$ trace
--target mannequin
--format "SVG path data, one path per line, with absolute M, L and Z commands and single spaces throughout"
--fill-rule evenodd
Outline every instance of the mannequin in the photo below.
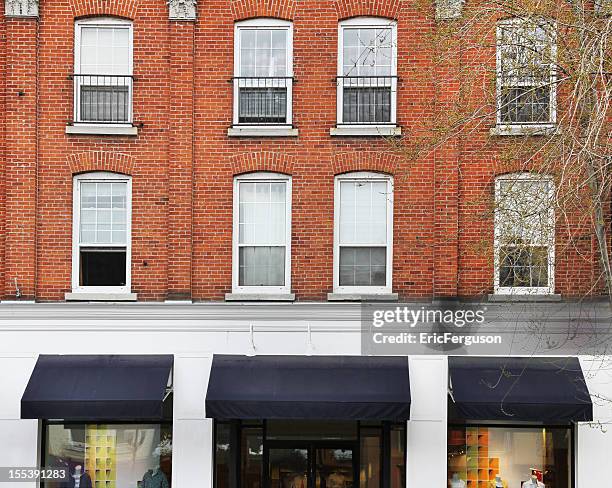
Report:
M 450 488 L 466 488 L 466 482 L 460 478 L 458 473 L 453 473 L 452 477 L 450 481 Z
M 531 474 L 530 480 L 526 481 L 522 484 L 522 488 L 545 488 L 545 484 L 539 481 L 537 475 L 533 473 Z
M 144 475 L 141 484 L 142 488 L 169 488 L 169 484 L 165 474 L 160 468 L 159 464 L 156 464 L 153 468 L 148 470 Z
M 70 475 L 69 482 L 69 488 L 92 488 L 91 480 L 87 472 L 84 472 L 81 465 L 76 465 L 73 474 Z
M 507 488 L 507 486 L 505 482 L 502 479 L 499 473 L 497 473 L 494 480 L 491 483 L 492 487 L 497 488 Z

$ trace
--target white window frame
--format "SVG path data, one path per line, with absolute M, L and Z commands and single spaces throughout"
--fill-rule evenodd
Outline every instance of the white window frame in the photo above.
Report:
M 333 289 L 336 294 L 392 294 L 393 254 L 393 228 L 394 188 L 393 177 L 384 173 L 366 172 L 351 172 L 335 176 L 334 186 L 334 238 L 333 261 Z M 348 181 L 386 182 L 387 188 L 387 210 L 386 217 L 387 221 L 386 250 L 386 286 L 339 286 L 339 277 L 340 239 L 341 183 Z M 369 244 L 362 247 L 383 247 Z M 360 247 L 360 244 L 351 244 L 350 247 Z
M 132 180 L 130 176 L 107 172 L 90 172 L 73 176 L 73 204 L 72 267 L 72 293 L 109 293 L 124 294 L 131 293 L 131 265 L 132 245 L 131 241 L 132 219 Z M 125 286 L 80 286 L 80 200 L 81 184 L 85 182 L 108 183 L 126 182 L 126 281 Z M 124 247 L 110 244 L 102 244 L 98 247 Z M 88 249 L 96 245 L 87 245 Z
M 287 294 L 291 293 L 291 228 L 292 206 L 292 177 L 286 174 L 269 172 L 256 172 L 236 176 L 234 177 L 233 188 L 233 227 L 232 260 L 232 287 L 233 293 L 240 294 Z M 286 211 L 285 220 L 286 224 L 285 247 L 285 284 L 282 286 L 239 286 L 239 188 L 240 184 L 246 182 L 250 183 L 257 182 L 282 182 L 286 182 Z
M 527 134 L 534 129 L 541 128 L 551 128 L 555 126 L 557 122 L 557 90 L 556 84 L 557 78 L 555 66 L 555 62 L 557 53 L 556 38 L 556 24 L 552 21 L 547 21 L 552 23 L 552 34 L 550 38 L 551 46 L 551 65 L 549 81 L 550 87 L 549 112 L 550 116 L 548 121 L 530 123 L 512 122 L 508 122 L 502 121 L 502 90 L 504 86 L 503 80 L 502 63 L 502 50 L 503 46 L 502 37 L 502 32 L 504 28 L 512 27 L 527 22 L 535 22 L 532 20 L 519 17 L 512 17 L 514 18 L 505 19 L 498 21 L 496 29 L 496 126 L 501 129 L 503 134 L 505 130 L 508 135 L 517 135 L 515 131 L 523 129 Z M 520 82 L 516 82 L 513 86 L 521 86 Z M 525 83 L 522 86 L 533 86 L 533 85 Z
M 391 72 L 392 79 L 391 84 L 391 97 L 390 122 L 384 122 L 373 124 L 345 124 L 343 121 L 343 96 L 344 88 L 340 77 L 337 81 L 337 127 L 360 128 L 393 127 L 397 125 L 397 26 L 397 22 L 386 18 L 378 17 L 356 17 L 338 22 L 338 41 L 337 74 L 339 77 L 343 76 L 344 70 L 343 64 L 344 48 L 344 30 L 348 28 L 391 28 L 392 55 Z
M 292 112 L 293 101 L 293 23 L 290 21 L 265 17 L 267 18 L 257 18 L 236 22 L 234 30 L 234 77 L 240 77 L 240 66 L 241 62 L 240 55 L 240 47 L 241 31 L 246 30 L 283 30 L 287 31 L 287 44 L 286 48 L 287 54 L 286 62 L 287 104 L 286 110 L 287 116 L 287 120 L 285 124 L 239 124 L 239 85 L 238 80 L 234 78 L 233 83 L 233 114 L 232 118 L 233 126 L 238 126 L 247 129 L 272 129 L 276 128 L 283 129 L 293 126 L 293 110 Z M 271 87 L 279 85 L 271 80 Z
M 549 295 L 554 294 L 555 288 L 555 234 L 556 230 L 555 223 L 555 212 L 553 207 L 550 208 L 548 218 L 551 231 L 549 238 L 548 247 L 548 286 L 544 287 L 508 287 L 500 286 L 500 274 L 499 270 L 500 262 L 501 235 L 500 224 L 500 220 L 502 216 L 497 210 L 498 195 L 500 194 L 502 181 L 513 181 L 528 180 L 542 182 L 549 182 L 549 193 L 550 201 L 553 202 L 555 191 L 554 182 L 551 177 L 527 172 L 520 172 L 501 175 L 495 179 L 495 201 L 496 209 L 494 217 L 494 293 L 501 295 Z
M 107 27 L 124 28 L 128 29 L 129 35 L 129 40 L 128 73 L 123 74 L 133 76 L 133 25 L 132 21 L 124 19 L 108 17 L 94 17 L 75 21 L 74 69 L 76 75 L 84 74 L 103 75 L 107 73 L 81 73 L 81 32 L 84 27 Z M 74 81 L 73 96 L 74 110 L 74 123 L 79 124 L 85 124 L 92 127 L 107 127 L 111 125 L 114 127 L 132 127 L 133 117 L 133 78 L 127 78 L 128 88 L 128 113 L 127 122 L 123 123 L 109 123 L 82 121 L 80 111 L 80 86 L 82 83 L 82 78 L 76 77 Z

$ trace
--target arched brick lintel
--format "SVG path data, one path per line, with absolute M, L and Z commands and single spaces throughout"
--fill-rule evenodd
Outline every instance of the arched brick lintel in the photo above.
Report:
M 296 0 L 231 0 L 231 7 L 234 20 L 237 21 L 260 17 L 269 17 L 287 20 L 293 20 L 295 14 Z
M 128 175 L 132 175 L 134 162 L 132 156 L 126 154 L 100 151 L 91 151 L 76 154 L 72 154 L 67 157 L 68 162 L 72 175 L 77 174 L 95 171 L 104 171 L 118 173 Z
M 118 17 L 135 20 L 138 6 L 138 0 L 114 0 L 110 1 L 106 0 L 71 0 L 71 5 L 75 18 L 89 17 L 94 16 L 109 16 Z
M 379 0 L 334 0 L 334 5 L 338 16 L 338 20 L 342 20 L 354 17 L 363 16 L 383 17 L 391 19 L 397 19 L 399 14 L 400 4 L 401 0 L 386 0 L 382 2 Z
M 357 171 L 368 171 L 385 173 L 391 175 L 396 173 L 400 158 L 398 155 L 386 152 L 379 152 L 363 151 L 359 152 L 341 153 L 334 155 L 333 162 L 333 170 L 335 175 Z
M 245 153 L 234 156 L 231 159 L 232 173 L 236 175 L 252 172 L 263 171 L 281 173 L 289 175 L 293 174 L 294 157 L 286 154 L 263 151 L 252 153 Z

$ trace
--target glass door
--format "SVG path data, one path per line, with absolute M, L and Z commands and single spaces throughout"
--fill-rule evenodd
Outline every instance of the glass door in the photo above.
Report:
M 276 446 L 268 448 L 268 488 L 310 488 L 309 483 L 310 479 L 309 472 L 310 468 L 309 457 L 309 450 L 308 446 Z
M 314 469 L 315 488 L 353 488 L 355 472 L 354 457 L 353 448 L 323 447 L 315 447 L 314 452 L 315 460 L 316 458 Z

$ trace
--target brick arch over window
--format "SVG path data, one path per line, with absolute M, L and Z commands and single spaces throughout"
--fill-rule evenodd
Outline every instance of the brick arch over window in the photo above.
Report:
M 135 20 L 138 6 L 138 0 L 70 0 L 71 7 L 76 18 L 92 16 L 114 16 Z
M 394 154 L 386 152 L 373 152 L 363 151 L 359 152 L 341 153 L 334 155 L 332 163 L 333 169 L 335 175 L 355 171 L 368 171 L 386 173 L 392 175 L 396 172 L 400 157 Z
M 397 19 L 399 14 L 400 4 L 401 0 L 386 0 L 382 2 L 379 0 L 334 0 L 334 5 L 336 9 L 339 21 L 353 17 L 364 16 L 385 17 L 391 19 Z
M 104 171 L 128 175 L 132 175 L 134 162 L 133 157 L 127 154 L 97 151 L 86 152 L 69 155 L 67 159 L 72 174 L 76 174 L 94 171 Z
M 233 175 L 236 175 L 250 172 L 261 171 L 275 172 L 290 175 L 293 173 L 293 166 L 295 161 L 295 157 L 286 154 L 262 151 L 262 152 L 240 154 L 232 157 L 231 162 Z
M 231 6 L 234 20 L 238 21 L 258 17 L 269 17 L 287 20 L 293 20 L 294 18 L 296 4 L 297 0 L 231 0 Z

